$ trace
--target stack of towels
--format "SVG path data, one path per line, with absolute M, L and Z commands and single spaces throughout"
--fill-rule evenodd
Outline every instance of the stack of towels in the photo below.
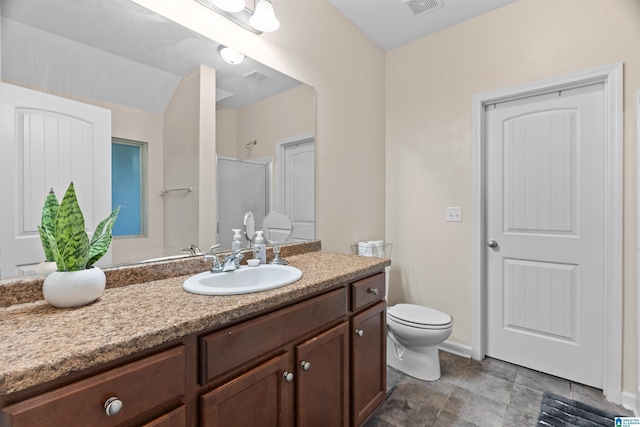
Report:
M 374 241 L 363 241 L 358 243 L 358 255 L 363 256 L 376 257 L 380 258 L 384 258 L 385 254 L 384 251 L 384 241 L 380 240 Z

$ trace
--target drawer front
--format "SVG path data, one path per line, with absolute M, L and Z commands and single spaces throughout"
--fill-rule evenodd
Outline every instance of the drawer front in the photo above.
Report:
M 351 283 L 351 309 L 354 313 L 362 308 L 378 302 L 384 300 L 385 296 L 385 273 L 380 273 L 355 282 Z
M 142 427 L 186 427 L 186 410 L 184 404 L 178 408 L 148 423 L 143 425 Z
M 185 347 L 181 346 L 111 370 L 9 406 L 3 410 L 5 419 L 12 427 L 31 426 L 67 426 L 76 425 L 97 427 L 119 425 L 172 400 L 177 400 L 185 395 L 186 370 L 185 365 Z M 117 397 L 122 403 L 122 409 L 114 415 L 108 417 L 103 403 L 112 397 Z
M 275 349 L 289 342 L 346 316 L 347 308 L 347 288 L 342 288 L 303 302 L 203 337 L 200 340 L 201 366 L 201 385 L 267 352 Z

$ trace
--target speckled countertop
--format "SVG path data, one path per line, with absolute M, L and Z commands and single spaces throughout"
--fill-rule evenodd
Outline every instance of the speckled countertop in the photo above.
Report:
M 0 309 L 0 396 L 28 388 L 83 369 L 91 367 L 201 331 L 221 326 L 231 321 L 279 306 L 357 278 L 383 271 L 390 260 L 320 252 L 312 252 L 287 257 L 291 265 L 302 269 L 303 277 L 298 281 L 282 288 L 262 292 L 232 296 L 204 296 L 187 293 L 181 288 L 186 275 L 117 287 L 108 287 L 102 297 L 90 305 L 71 309 L 57 309 L 42 300 L 10 305 Z

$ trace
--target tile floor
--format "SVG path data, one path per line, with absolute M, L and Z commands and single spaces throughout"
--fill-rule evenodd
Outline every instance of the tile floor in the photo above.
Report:
M 387 371 L 388 395 L 386 402 L 366 423 L 364 427 L 441 427 L 491 427 L 495 426 L 524 427 L 530 426 L 535 427 L 544 390 L 549 391 L 602 409 L 620 415 L 632 416 L 631 412 L 604 399 L 600 390 L 489 358 L 479 362 L 440 351 L 442 377 L 438 381 L 428 382 L 417 380 L 389 367 Z

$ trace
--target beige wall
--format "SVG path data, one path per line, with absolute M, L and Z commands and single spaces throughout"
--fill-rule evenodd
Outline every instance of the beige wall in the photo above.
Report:
M 472 246 L 472 98 L 474 94 L 618 62 L 624 62 L 624 168 L 624 359 L 623 364 L 624 390 L 633 392 L 635 382 L 636 344 L 635 335 L 636 311 L 635 212 L 636 172 L 635 93 L 640 87 L 640 2 L 635 0 L 579 1 L 521 0 L 508 6 L 393 50 L 386 53 L 386 151 L 387 169 L 386 238 L 394 243 L 391 283 L 391 301 L 406 301 L 428 305 L 452 314 L 455 323 L 451 340 L 470 346 L 472 338 L 472 287 L 471 280 Z M 445 223 L 446 206 L 462 206 L 463 223 Z
M 174 254 L 179 253 L 180 249 L 193 244 L 198 245 L 198 208 L 197 197 L 199 193 L 197 188 L 199 168 L 198 154 L 199 98 L 199 73 L 197 71 L 182 79 L 177 87 L 164 112 L 164 148 L 163 179 L 165 189 L 175 189 L 189 187 L 193 187 L 194 192 L 173 192 L 163 196 L 164 216 L 164 254 Z
M 238 110 L 237 149 L 236 157 L 240 159 L 255 159 L 272 156 L 275 160 L 276 145 L 277 141 L 310 133 L 315 132 L 315 91 L 309 85 L 301 85 Z M 246 143 L 256 139 L 257 145 L 253 146 L 250 151 L 245 148 Z
M 238 151 L 237 124 L 237 110 L 232 108 L 217 106 L 216 113 L 216 152 L 218 156 L 225 157 L 236 158 Z
M 324 251 L 349 252 L 349 245 L 360 240 L 384 237 L 384 53 L 355 27 L 326 0 L 301 1 L 282 0 L 275 6 L 282 27 L 276 32 L 257 36 L 241 28 L 192 0 L 133 0 L 138 3 L 221 43 L 229 46 L 273 68 L 312 86 L 316 91 L 316 236 L 321 239 Z M 365 214 L 368 221 L 361 221 Z

